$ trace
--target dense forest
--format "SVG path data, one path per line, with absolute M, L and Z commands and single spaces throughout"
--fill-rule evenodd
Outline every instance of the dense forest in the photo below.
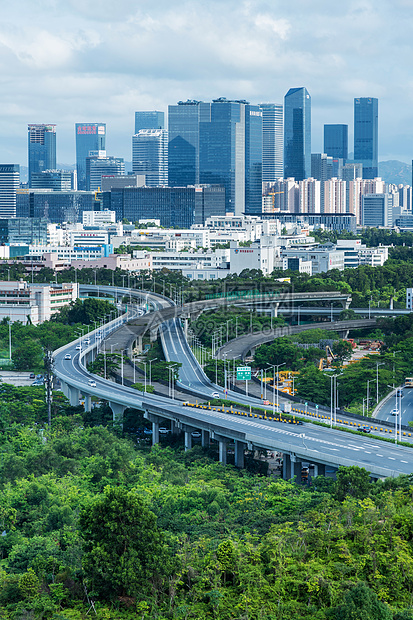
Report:
M 412 481 L 406 477 L 371 484 L 367 471 L 356 468 L 341 468 L 336 481 L 318 476 L 309 486 L 251 474 L 215 463 L 199 446 L 185 453 L 179 443 L 152 448 L 136 442 L 137 434 L 95 424 L 103 421 L 103 410 L 84 415 L 79 408 L 71 408 L 62 395 L 49 432 L 44 426 L 45 406 L 41 388 L 16 388 L 2 386 L 0 418 L 2 437 L 1 461 L 0 618 L 14 620 L 45 619 L 62 620 L 139 618 L 150 619 L 284 620 L 412 618 L 413 572 Z M 139 413 L 130 411 L 129 417 L 143 423 Z M 18 412 L 26 408 L 24 421 Z

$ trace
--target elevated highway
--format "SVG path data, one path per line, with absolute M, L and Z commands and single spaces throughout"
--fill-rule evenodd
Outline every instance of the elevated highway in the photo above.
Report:
M 253 353 L 258 346 L 265 343 L 271 342 L 276 338 L 288 336 L 312 329 L 320 329 L 331 331 L 346 332 L 352 329 L 374 328 L 376 324 L 376 319 L 357 319 L 355 320 L 326 322 L 292 326 L 279 327 L 279 328 L 263 330 L 258 333 L 247 334 L 231 340 L 220 348 L 217 353 L 218 359 L 244 359 L 249 352 Z
M 226 449 L 228 442 L 234 442 L 236 465 L 243 467 L 244 449 L 257 447 L 284 452 L 284 475 L 287 479 L 298 473 L 302 462 L 313 462 L 321 474 L 326 466 L 357 465 L 367 468 L 374 477 L 385 477 L 411 473 L 413 469 L 413 451 L 403 446 L 397 446 L 364 436 L 349 435 L 338 430 L 307 424 L 289 427 L 264 417 L 230 415 L 220 410 L 196 407 L 188 407 L 171 399 L 141 392 L 106 380 L 87 371 L 86 364 L 96 353 L 105 337 L 130 320 L 135 321 L 136 311 L 132 304 L 127 314 L 88 334 L 91 342 L 86 346 L 81 346 L 81 338 L 57 350 L 54 355 L 55 372 L 72 404 L 78 404 L 80 392 L 85 395 L 85 406 L 89 409 L 92 394 L 108 401 L 111 407 L 115 418 L 120 420 L 125 407 L 140 408 L 152 423 L 154 443 L 159 441 L 159 426 L 166 420 L 170 421 L 172 431 L 181 430 L 185 433 L 185 447 L 191 448 L 191 432 L 196 429 L 201 430 L 204 445 L 212 439 L 218 442 L 221 462 L 226 463 Z M 162 339 L 166 358 L 183 363 L 179 379 L 182 385 L 191 387 L 200 399 L 208 400 L 211 396 L 211 390 L 218 391 L 222 397 L 224 391 L 207 379 L 194 358 L 183 333 L 180 321 L 175 318 L 163 322 Z M 155 314 L 170 309 L 172 303 L 159 296 L 117 288 L 118 295 L 128 294 L 133 298 L 150 306 Z M 261 405 L 261 400 L 229 392 L 228 396 L 246 404 Z

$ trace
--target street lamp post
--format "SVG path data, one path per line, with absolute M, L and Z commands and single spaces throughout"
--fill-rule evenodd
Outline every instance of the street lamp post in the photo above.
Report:
M 151 369 L 151 364 L 159 359 L 157 358 L 155 358 L 151 360 L 148 360 L 149 366 L 149 383 L 151 386 L 152 382 Z
M 383 363 L 378 363 L 377 361 L 376 366 L 376 404 L 378 404 L 379 400 L 379 380 L 378 382 L 379 376 L 379 366 L 385 364 Z
M 146 393 L 147 384 L 146 377 L 146 364 L 147 366 L 146 362 L 142 362 L 144 366 L 144 392 Z

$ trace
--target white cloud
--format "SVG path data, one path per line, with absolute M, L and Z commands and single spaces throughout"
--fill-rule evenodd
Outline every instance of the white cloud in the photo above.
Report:
M 135 109 L 167 109 L 168 103 L 187 98 L 209 99 L 219 96 L 248 99 L 252 101 L 281 101 L 289 87 L 306 86 L 312 96 L 314 145 L 319 149 L 323 122 L 352 123 L 354 96 L 379 96 L 380 128 L 383 144 L 390 145 L 393 137 L 397 143 L 388 152 L 406 153 L 405 160 L 411 159 L 411 139 L 400 125 L 409 126 L 413 88 L 409 79 L 412 52 L 413 0 L 347 0 L 334 4 L 325 0 L 270 0 L 208 0 L 187 0 L 179 3 L 163 0 L 60 0 L 16 0 L 3 6 L 0 30 L 0 102 L 2 113 L 0 120 L 0 143 L 7 154 L 14 153 L 15 160 L 22 163 L 26 161 L 25 142 L 27 122 L 57 122 L 59 161 L 74 161 L 73 123 L 80 119 L 107 121 L 111 153 L 130 157 L 130 137 Z M 15 142 L 8 136 L 16 134 Z

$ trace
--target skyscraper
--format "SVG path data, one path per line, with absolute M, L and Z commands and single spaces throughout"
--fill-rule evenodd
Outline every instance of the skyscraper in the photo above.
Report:
M 102 123 L 75 123 L 76 141 L 76 158 L 78 189 L 81 190 L 86 190 L 86 158 L 89 157 L 91 152 L 102 151 L 106 151 L 106 124 Z
M 164 129 L 165 122 L 164 119 L 164 112 L 158 111 L 135 111 L 135 135 L 142 129 Z
M 363 179 L 375 179 L 378 175 L 378 98 L 356 98 L 354 101 L 354 161 L 359 162 L 363 164 Z
M 168 149 L 168 182 L 171 187 L 175 187 L 199 184 L 199 140 L 200 120 L 210 120 L 210 104 L 194 100 L 189 100 L 185 102 L 181 101 L 176 105 L 168 105 L 168 132 L 169 136 Z
M 262 178 L 263 182 L 275 182 L 276 178 L 283 178 L 283 108 L 282 104 L 268 103 L 263 103 L 258 105 L 262 112 L 263 135 L 262 158 Z
M 168 132 L 164 129 L 141 129 L 132 139 L 132 166 L 133 172 L 140 175 L 144 174 L 146 178 L 145 183 L 146 187 L 168 186 L 168 160 L 167 156 L 168 152 Z
M 329 156 L 336 159 L 343 159 L 345 163 L 348 158 L 348 125 L 340 124 L 326 124 L 324 127 L 324 152 Z
M 56 125 L 50 124 L 28 124 L 28 173 L 29 187 L 31 187 L 31 178 L 33 173 L 39 173 L 45 170 L 56 168 Z
M 200 121 L 199 138 L 199 178 L 201 184 L 216 184 L 225 186 L 226 211 L 238 214 L 244 213 L 261 213 L 262 209 L 262 113 L 258 106 L 254 106 L 243 100 L 239 101 L 228 100 L 222 97 L 213 101 L 210 105 L 210 116 L 208 120 L 205 115 Z
M 16 164 L 0 164 L 0 218 L 11 218 L 16 217 L 16 196 L 20 181 L 20 167 Z
M 284 105 L 284 178 L 294 177 L 297 181 L 310 177 L 311 171 L 311 98 L 306 88 L 302 87 L 290 89 L 285 96 Z
M 118 158 L 110 156 L 106 156 L 105 152 L 94 153 L 92 151 L 90 156 L 86 158 L 86 191 L 96 191 L 101 188 L 102 182 L 102 175 L 125 175 L 125 166 L 123 158 Z

